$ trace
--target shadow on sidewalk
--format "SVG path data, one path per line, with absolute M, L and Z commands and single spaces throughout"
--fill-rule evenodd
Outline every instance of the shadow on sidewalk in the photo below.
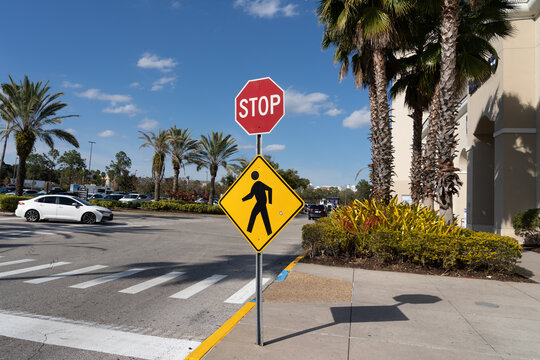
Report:
M 343 323 L 381 322 L 394 321 L 409 321 L 407 317 L 399 308 L 400 305 L 407 304 L 432 304 L 443 300 L 437 296 L 421 294 L 404 294 L 393 298 L 397 303 L 393 305 L 369 306 L 355 306 L 331 307 L 330 310 L 333 316 L 334 322 L 317 326 L 267 341 L 265 341 L 265 345 L 269 345 L 301 335 L 326 328 L 335 325 Z

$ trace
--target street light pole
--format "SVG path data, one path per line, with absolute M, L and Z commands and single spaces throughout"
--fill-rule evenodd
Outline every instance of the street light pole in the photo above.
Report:
M 91 169 L 91 165 L 92 153 L 93 144 L 97 143 L 93 141 L 87 141 L 91 144 L 90 154 L 89 161 L 88 170 L 90 173 Z

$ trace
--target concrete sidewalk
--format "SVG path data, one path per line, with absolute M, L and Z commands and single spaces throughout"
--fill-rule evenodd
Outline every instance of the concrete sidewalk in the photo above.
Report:
M 274 282 L 264 293 L 264 347 L 256 346 L 256 312 L 252 309 L 222 341 L 206 354 L 204 360 L 243 359 L 459 359 L 540 359 L 540 284 L 505 282 L 332 267 L 299 263 L 284 282 Z M 530 253 L 526 261 L 540 261 L 540 254 Z

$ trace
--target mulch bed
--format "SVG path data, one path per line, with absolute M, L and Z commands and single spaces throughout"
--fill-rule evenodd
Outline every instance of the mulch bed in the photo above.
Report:
M 506 281 L 530 283 L 537 283 L 532 280 L 515 273 L 514 274 L 498 273 L 487 274 L 481 271 L 456 270 L 446 271 L 444 269 L 425 267 L 418 265 L 404 262 L 400 263 L 386 263 L 374 258 L 355 258 L 357 259 L 345 258 L 317 257 L 311 258 L 305 257 L 300 262 L 314 264 L 347 267 L 383 271 L 401 272 L 430 275 L 447 276 L 467 278 Z

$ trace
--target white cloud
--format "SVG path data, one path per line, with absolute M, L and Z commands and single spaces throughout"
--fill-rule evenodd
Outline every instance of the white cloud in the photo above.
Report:
M 309 94 L 301 93 L 291 89 L 285 90 L 285 99 L 286 113 L 306 114 L 315 115 L 319 115 L 319 109 L 324 108 L 333 108 L 333 104 L 327 101 L 329 97 L 328 95 L 318 92 L 311 93 Z
M 238 149 L 254 149 L 256 148 L 255 145 L 238 145 Z
M 177 65 L 176 61 L 172 58 L 160 59 L 157 55 L 148 53 L 144 53 L 142 57 L 138 60 L 137 65 L 139 67 L 144 68 L 157 69 L 164 72 L 169 72 Z
M 153 82 L 151 90 L 154 91 L 162 90 L 165 84 L 172 84 L 176 79 L 175 75 L 171 77 L 163 77 Z
M 370 125 L 370 114 L 369 110 L 365 107 L 360 110 L 357 110 L 353 112 L 353 113 L 343 120 L 343 125 L 344 127 L 353 128 L 357 128 Z
M 264 149 L 264 151 L 269 151 L 267 152 L 274 151 L 282 151 L 286 149 L 286 147 L 285 145 L 277 144 L 273 144 L 266 146 Z
M 339 115 L 343 113 L 343 110 L 335 108 L 333 108 L 329 110 L 324 113 L 328 115 L 330 116 L 334 116 L 332 117 Z
M 111 105 L 115 105 L 118 103 L 130 102 L 132 99 L 130 95 L 110 94 L 103 93 L 98 89 L 89 89 L 85 91 L 80 93 L 76 93 L 77 96 L 89 99 L 93 99 L 111 102 Z
M 70 128 L 66 129 L 65 130 L 65 131 L 73 135 L 76 135 L 77 133 L 78 132 L 74 129 Z
M 236 0 L 233 7 L 238 7 L 242 8 L 245 12 L 253 16 L 263 18 L 271 18 L 275 16 L 282 15 L 287 17 L 291 17 L 297 15 L 296 9 L 296 5 L 292 4 L 287 4 L 281 7 L 281 0 Z
M 180 6 L 180 2 L 176 1 L 172 1 L 171 3 L 171 7 L 176 9 L 180 8 L 181 4 Z
M 126 114 L 130 116 L 130 117 L 140 112 L 140 111 L 135 105 L 131 104 L 127 104 L 123 106 L 113 107 L 108 107 L 102 110 L 106 113 L 117 114 Z
M 155 129 L 158 127 L 159 123 L 156 121 L 152 119 L 148 118 L 145 118 L 141 120 L 137 126 L 139 128 L 145 130 L 150 130 Z
M 110 130 L 105 130 L 101 132 L 98 135 L 98 136 L 103 137 L 111 137 L 116 135 L 116 133 L 114 131 Z
M 128 87 L 133 88 L 140 88 L 141 86 L 142 85 L 138 82 L 134 82 L 128 85 L 130 86 Z
M 81 84 L 69 82 L 70 81 L 63 81 L 62 83 L 62 87 L 67 88 L 81 88 L 82 86 Z

